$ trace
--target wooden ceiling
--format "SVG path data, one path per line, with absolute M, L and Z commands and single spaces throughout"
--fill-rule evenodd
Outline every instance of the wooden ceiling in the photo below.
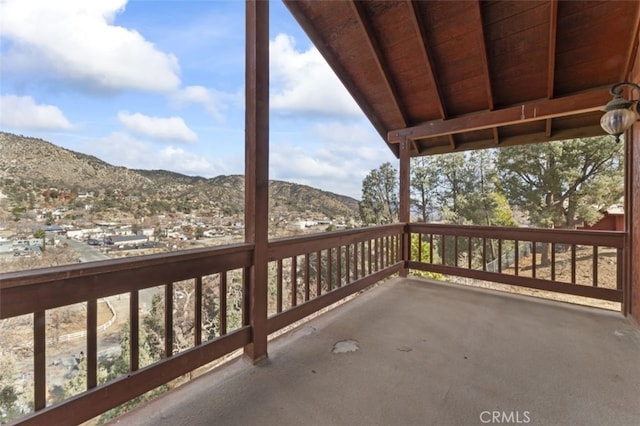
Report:
M 607 90 L 614 83 L 626 80 L 637 52 L 640 1 L 346 1 L 284 0 L 286 5 L 392 150 L 398 156 L 398 143 L 405 138 L 411 141 L 411 155 L 416 156 L 490 147 L 496 147 L 604 134 L 599 125 L 601 109 L 611 98 Z

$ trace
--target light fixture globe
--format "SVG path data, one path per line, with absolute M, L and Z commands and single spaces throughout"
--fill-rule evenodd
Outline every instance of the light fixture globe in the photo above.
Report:
M 606 112 L 601 118 L 600 122 L 601 126 L 607 133 L 615 136 L 617 141 L 619 140 L 619 136 L 633 125 L 637 118 L 636 114 L 632 110 L 625 108 L 615 109 Z
M 623 98 L 623 88 L 628 87 L 635 90 L 640 93 L 640 86 L 634 83 L 628 82 L 620 82 L 612 86 L 609 91 L 613 98 L 603 109 L 605 113 L 601 118 L 600 123 L 603 130 L 609 134 L 614 136 L 618 143 L 620 139 L 620 135 L 630 128 L 638 118 L 634 109 L 640 113 L 640 104 L 637 100 Z

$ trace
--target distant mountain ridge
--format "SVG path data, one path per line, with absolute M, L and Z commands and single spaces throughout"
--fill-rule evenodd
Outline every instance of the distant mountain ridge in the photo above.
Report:
M 142 210 L 138 214 L 153 214 L 175 210 L 218 210 L 228 214 L 241 212 L 244 207 L 244 179 L 242 175 L 218 176 L 213 178 L 195 177 L 164 170 L 136 170 L 109 164 L 93 156 L 68 150 L 41 139 L 0 132 L 0 189 L 14 204 L 38 201 L 44 191 L 54 187 L 57 192 L 68 194 L 72 198 L 81 193 L 96 193 L 108 198 L 114 194 L 139 199 Z M 353 217 L 358 215 L 358 201 L 353 198 L 294 183 L 272 180 L 270 184 L 270 213 L 289 212 L 309 212 L 331 217 L 341 216 Z

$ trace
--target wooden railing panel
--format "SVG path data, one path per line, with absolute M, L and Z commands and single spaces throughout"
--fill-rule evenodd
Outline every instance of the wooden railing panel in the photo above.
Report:
M 420 236 L 421 241 L 430 241 L 430 251 L 439 250 L 440 262 L 423 259 L 410 259 L 409 266 L 414 269 L 489 281 L 611 301 L 620 302 L 624 298 L 621 289 L 610 284 L 622 282 L 622 253 L 624 249 L 624 233 L 620 232 L 546 229 L 482 227 L 433 224 L 412 224 L 407 227 L 411 233 Z M 609 284 L 601 285 L 602 276 L 598 268 L 601 247 L 615 250 L 618 254 L 616 274 Z M 564 273 L 565 279 L 559 279 L 557 250 L 560 246 L 568 248 L 568 276 Z M 585 254 L 591 257 L 589 268 L 592 277 L 577 276 L 577 261 L 586 262 Z M 464 267 L 458 264 L 460 238 L 467 238 L 467 263 Z M 540 263 L 545 250 L 550 246 L 550 261 L 548 270 L 544 270 Z M 504 264 L 504 256 L 509 253 L 511 257 L 508 264 Z M 497 256 L 493 255 L 493 245 L 497 241 Z M 447 241 L 453 237 L 453 250 Z M 473 258 L 480 259 L 480 264 L 474 263 Z M 538 245 L 544 248 L 542 252 L 538 249 Z M 491 262 L 491 269 L 487 268 Z

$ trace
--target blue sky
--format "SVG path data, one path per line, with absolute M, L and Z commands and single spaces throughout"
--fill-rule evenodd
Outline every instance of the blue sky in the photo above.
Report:
M 146 169 L 165 169 L 190 175 L 212 177 L 224 174 L 242 174 L 244 170 L 244 1 L 100 0 L 0 0 L 0 130 L 41 138 L 66 148 L 96 156 L 114 165 Z M 270 8 L 271 93 L 270 178 L 305 184 L 360 199 L 362 179 L 373 169 L 394 157 L 282 3 L 272 0 Z

